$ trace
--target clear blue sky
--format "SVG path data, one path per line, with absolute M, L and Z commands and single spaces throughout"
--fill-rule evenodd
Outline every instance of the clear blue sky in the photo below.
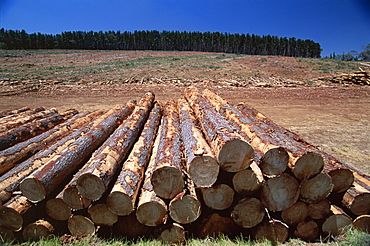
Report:
M 274 35 L 282 37 L 294 37 L 304 39 L 310 39 L 321 44 L 323 57 L 333 52 L 340 54 L 354 50 L 361 51 L 363 45 L 370 43 L 370 0 L 104 0 L 0 0 L 0 27 L 7 29 L 24 30 L 29 33 L 39 32 L 49 34 L 56 34 L 65 31 L 105 31 L 164 30 L 225 32 L 232 33 L 246 33 L 262 35 Z

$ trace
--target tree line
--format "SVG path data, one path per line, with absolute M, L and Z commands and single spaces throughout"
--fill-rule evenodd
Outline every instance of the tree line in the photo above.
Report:
M 355 50 L 352 50 L 347 53 L 343 53 L 342 55 L 335 54 L 335 52 L 332 53 L 328 56 L 324 57 L 324 58 L 341 60 L 346 61 L 356 61 L 360 60 L 365 61 L 370 61 L 370 43 L 365 46 L 363 46 L 363 51 L 359 52 Z
M 4 30 L 3 27 L 0 31 L 0 48 L 5 49 L 77 49 L 100 50 L 151 50 L 174 51 L 191 51 L 218 52 L 242 54 L 257 55 L 275 55 L 299 57 L 320 57 L 321 51 L 320 44 L 308 39 L 304 40 L 291 37 L 290 38 L 267 35 L 260 36 L 253 34 L 235 34 L 215 32 L 159 31 L 154 30 L 150 31 L 126 31 L 122 32 L 118 31 L 101 31 L 97 32 L 91 31 L 67 31 L 60 34 L 49 34 L 35 33 L 29 34 L 22 30 Z

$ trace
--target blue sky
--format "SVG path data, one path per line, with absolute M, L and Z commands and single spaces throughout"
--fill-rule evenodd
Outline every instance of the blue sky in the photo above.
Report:
M 246 33 L 262 35 L 275 35 L 281 37 L 294 37 L 304 39 L 310 39 L 321 44 L 323 57 L 333 52 L 340 54 L 354 50 L 361 51 L 363 45 L 370 43 L 370 0 L 104 0 L 0 0 L 0 27 L 7 29 L 20 30 L 24 29 L 29 33 L 38 32 L 50 34 L 56 34 L 65 31 L 105 31 L 164 30 L 225 32 L 232 33 Z

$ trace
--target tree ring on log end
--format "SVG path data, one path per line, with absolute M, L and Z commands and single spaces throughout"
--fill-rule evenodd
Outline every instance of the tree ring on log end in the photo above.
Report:
M 294 168 L 293 172 L 296 177 L 301 180 L 306 179 L 308 179 L 318 174 L 323 170 L 324 164 L 324 160 L 322 156 L 316 153 L 310 152 L 307 153 L 298 158 L 294 165 Z
M 111 226 L 117 222 L 118 221 L 118 217 L 117 215 L 113 213 L 108 209 L 106 204 L 97 204 L 88 208 L 88 212 L 92 221 L 93 221 L 95 225 L 104 225 Z
M 331 175 L 333 186 L 334 184 L 332 192 L 335 193 L 339 193 L 344 192 L 351 187 L 354 181 L 354 176 L 351 170 L 347 169 L 338 169 L 331 171 L 327 174 Z
M 3 227 L 12 231 L 18 231 L 22 229 L 23 221 L 23 219 L 21 215 L 15 210 L 14 209 L 2 206 L 0 206 L 0 227 Z
M 333 235 L 340 235 L 346 232 L 346 230 L 347 230 L 352 227 L 352 220 L 348 217 L 346 215 L 340 214 L 335 214 L 326 219 L 322 226 L 322 231 L 325 233 Z
M 164 202 L 163 204 L 156 202 L 148 202 L 139 206 L 136 211 L 136 215 L 137 219 L 140 223 L 144 225 L 153 227 L 156 226 L 163 224 L 166 219 L 167 210 L 166 210 Z
M 248 168 L 249 169 L 245 169 L 238 172 L 234 175 L 232 180 L 234 188 L 236 192 L 242 195 L 249 195 L 257 191 L 262 187 L 262 183 L 258 178 L 256 174 L 252 169 Z
M 114 191 L 109 194 L 106 201 L 107 206 L 110 211 L 119 216 L 124 216 L 130 214 L 134 209 L 133 203 L 130 197 L 126 194 L 122 192 L 116 191 Z
M 370 193 L 364 193 L 355 197 L 355 198 L 350 206 L 350 210 L 356 215 L 364 215 L 369 213 L 370 211 Z
M 79 210 L 83 209 L 87 207 L 91 204 L 91 200 L 83 197 L 81 195 L 78 191 L 77 187 L 75 186 L 68 186 L 63 192 L 63 201 L 70 207 L 75 210 Z
M 288 165 L 289 161 L 289 155 L 284 148 L 280 147 L 276 148 L 273 148 L 268 150 L 264 155 L 261 160 L 261 162 L 259 166 L 263 174 L 268 177 L 274 177 L 278 175 L 279 175 L 285 171 Z
M 68 221 L 68 228 L 70 232 L 73 236 L 79 236 L 84 237 L 91 236 L 95 234 L 96 230 L 94 223 L 89 219 L 86 217 L 79 215 L 73 215 Z
M 303 180 L 301 183 L 300 198 L 301 200 L 307 203 L 317 203 L 328 197 L 333 188 L 333 184 L 329 175 L 322 173 L 319 174 L 312 178 L 307 180 Z
M 154 192 L 160 197 L 166 199 L 171 199 L 173 198 L 183 190 L 185 184 L 182 173 L 180 170 L 174 167 L 166 166 L 159 168 L 154 171 L 151 178 L 151 183 L 153 187 Z
M 221 167 L 224 171 L 231 172 L 237 172 L 246 168 L 250 166 L 254 154 L 254 150 L 250 144 L 242 140 L 238 139 L 233 139 L 233 140 L 226 142 L 223 146 L 218 155 L 218 161 Z
M 263 219 L 265 215 L 265 210 L 264 206 L 261 201 L 256 198 L 250 198 L 245 198 L 239 201 L 237 205 L 234 208 L 232 212 L 231 216 L 236 223 L 244 228 L 251 228 L 262 222 Z
M 27 178 L 23 180 L 20 185 L 20 190 L 22 191 L 22 195 L 24 195 L 30 201 L 36 203 L 41 201 L 45 199 L 46 195 L 46 191 L 44 185 L 38 180 L 34 178 Z
M 370 215 L 362 215 L 358 217 L 353 221 L 353 225 L 355 229 L 360 230 L 365 232 L 370 233 Z
M 177 199 L 176 198 L 172 201 L 171 202 L 169 206 L 169 213 L 171 218 L 175 221 L 181 224 L 187 224 L 193 222 L 197 219 L 198 219 L 201 213 L 201 205 L 198 199 L 188 195 L 183 196 Z
M 59 198 L 54 198 L 56 199 L 51 199 L 47 201 L 46 206 L 46 213 L 51 217 L 54 219 L 61 221 L 64 221 L 69 219 L 72 214 L 71 208 L 61 199 Z
M 78 191 L 83 197 L 94 201 L 99 199 L 103 194 L 105 191 L 105 186 L 102 180 L 97 176 L 93 174 L 89 173 L 85 173 L 80 176 L 77 181 L 77 187 Z
M 221 184 L 219 185 L 215 185 L 210 188 L 208 188 L 202 189 L 203 198 L 206 205 L 211 208 L 218 210 L 222 210 L 226 209 L 230 207 L 233 201 L 234 197 L 234 190 L 227 185 L 225 184 Z
M 196 156 L 192 161 L 189 166 L 189 175 L 193 181 L 196 187 L 211 187 L 216 181 L 218 176 L 219 170 L 219 166 L 216 160 L 213 158 L 209 156 Z

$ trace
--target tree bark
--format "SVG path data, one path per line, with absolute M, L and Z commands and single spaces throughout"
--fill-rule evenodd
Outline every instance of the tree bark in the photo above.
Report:
M 295 230 L 294 232 L 295 236 L 304 240 L 311 241 L 317 239 L 320 231 L 320 229 L 318 225 L 315 221 L 311 220 L 306 220 L 302 221 L 297 225 Z
M 296 225 L 303 221 L 308 217 L 309 213 L 308 205 L 303 202 L 299 201 L 297 202 L 288 208 L 283 210 L 281 215 L 282 219 L 282 221 L 286 223 L 287 225 L 292 226 Z
M 211 208 L 217 210 L 223 210 L 228 208 L 232 205 L 234 198 L 234 190 L 229 186 L 225 184 L 219 184 L 213 186 L 209 188 L 202 188 L 202 193 L 203 199 L 206 205 Z
M 23 238 L 26 241 L 40 241 L 38 240 L 43 239 L 45 240 L 49 239 L 54 231 L 54 228 L 48 221 L 44 220 L 39 220 L 35 222 L 30 224 L 29 224 L 24 228 L 22 232 Z
M 110 193 L 107 198 L 106 203 L 109 209 L 114 213 L 120 216 L 128 215 L 133 211 L 137 200 L 141 185 L 143 181 L 146 168 L 148 164 L 152 150 L 155 138 L 161 118 L 162 114 L 161 106 L 157 103 L 153 108 L 138 140 L 135 144 L 129 156 L 123 165 L 120 173 Z
M 263 240 L 267 239 L 269 241 L 276 243 L 282 243 L 286 241 L 288 237 L 288 226 L 283 223 L 282 222 L 277 220 L 273 220 L 269 221 L 265 220 L 252 229 L 252 234 L 256 240 Z
M 357 183 L 358 182 L 354 182 L 354 187 L 349 188 L 345 194 L 344 195 L 342 200 L 342 204 L 352 212 L 353 214 L 358 216 L 361 215 L 369 214 L 370 212 L 370 191 L 365 188 Z
M 263 175 L 257 164 L 254 161 L 250 166 L 250 168 L 245 169 L 238 172 L 234 175 L 232 180 L 233 186 L 236 192 L 244 196 L 247 196 L 255 193 L 261 189 L 264 181 Z
M 190 87 L 185 90 L 185 96 L 197 117 L 199 117 L 199 121 L 206 139 L 212 148 L 217 157 L 218 162 L 223 170 L 230 172 L 237 172 L 246 168 L 250 165 L 254 155 L 254 151 L 251 145 L 242 139 L 240 135 L 236 133 L 230 125 L 215 109 L 208 100 L 201 95 L 197 89 L 193 87 Z
M 307 180 L 303 180 L 300 185 L 301 186 L 300 193 L 300 200 L 301 200 L 307 203 L 318 203 L 329 196 L 333 188 L 333 185 L 330 176 L 324 173 L 321 173 L 312 178 Z
M 179 99 L 178 102 L 180 116 L 181 128 L 181 136 L 183 141 L 186 160 L 186 166 L 187 172 L 190 177 L 194 183 L 196 187 L 210 187 L 216 182 L 219 172 L 219 166 L 217 162 L 216 158 L 208 144 L 204 138 L 201 131 L 196 123 L 196 119 L 188 102 L 184 99 Z
M 256 198 L 251 197 L 247 197 L 240 200 L 234 208 L 231 214 L 231 216 L 236 223 L 240 226 L 244 228 L 250 228 L 254 227 L 258 224 L 261 223 L 264 218 L 265 214 L 265 208 L 261 201 Z
M 141 131 L 152 107 L 154 102 L 154 94 L 148 91 L 142 98 L 128 119 L 117 128 L 114 132 L 93 155 L 83 168 L 84 172 L 77 180 L 76 186 L 82 197 L 92 200 L 98 200 L 107 189 L 119 172 L 123 161 L 128 155 L 133 145 Z
M 45 164 L 35 172 L 31 174 L 28 178 L 24 179 L 20 185 L 20 189 L 25 196 L 32 202 L 37 202 L 41 201 L 62 182 L 77 169 L 83 160 L 93 152 L 96 148 L 102 144 L 120 123 L 124 119 L 132 112 L 133 105 L 129 104 L 125 106 L 117 106 L 104 115 L 97 119 L 100 123 L 94 127 L 90 128 L 88 132 L 69 145 L 66 149 Z
M 359 216 L 353 221 L 353 225 L 355 229 L 369 233 L 370 233 L 370 215 L 362 215 L 360 216 Z
M 113 226 L 118 220 L 118 216 L 110 211 L 106 205 L 107 204 L 97 204 L 88 208 L 88 212 L 92 221 L 93 221 L 95 225 L 102 225 Z
M 23 218 L 22 215 L 31 208 L 32 204 L 31 203 L 27 201 L 26 197 L 17 195 L 19 196 L 14 197 L 6 203 L 0 207 L 0 227 L 3 227 L 8 229 L 12 231 L 18 231 L 22 229 L 23 222 Z
M 2 118 L 19 114 L 23 112 L 29 111 L 32 110 L 28 107 L 24 106 L 25 107 L 21 107 L 16 109 L 8 110 L 0 112 L 0 118 Z
M 182 192 L 185 184 L 183 174 L 183 168 L 181 148 L 181 144 L 180 125 L 177 105 L 175 101 L 168 101 L 165 105 L 161 125 L 162 125 L 159 144 L 153 173 L 151 178 L 151 182 L 154 192 L 160 197 L 164 199 L 171 199 L 181 192 Z
M 86 217 L 79 215 L 73 215 L 68 221 L 68 228 L 71 234 L 71 235 L 81 237 L 88 237 L 93 235 L 96 233 L 96 229 L 94 224 L 91 220 Z
M 17 112 L 17 110 L 15 110 L 12 114 L 12 110 L 11 112 L 10 110 L 8 115 L 5 111 L 5 116 L 0 118 L 0 124 L 4 124 L 9 121 L 14 121 L 21 118 L 28 116 L 32 114 L 34 114 L 38 112 L 46 110 L 44 107 L 40 107 L 33 109 L 27 108 L 29 109 L 22 112 Z M 22 109 L 23 108 L 19 109 L 22 110 Z M 18 113 L 13 113 L 16 112 Z

